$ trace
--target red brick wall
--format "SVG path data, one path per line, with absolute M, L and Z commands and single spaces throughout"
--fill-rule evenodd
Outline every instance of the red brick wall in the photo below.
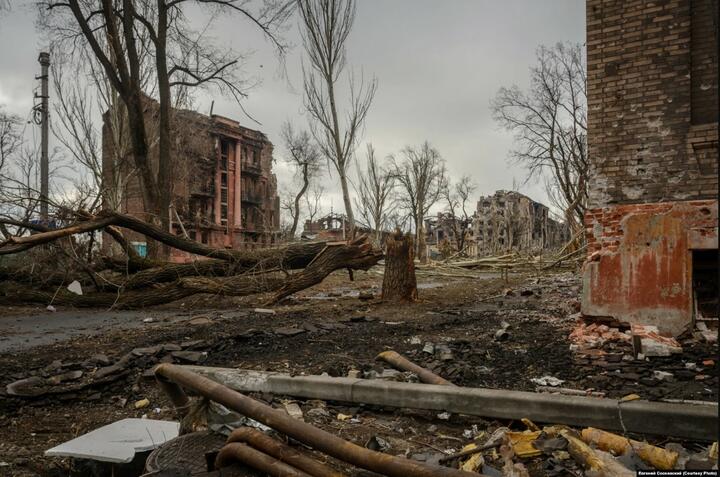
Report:
M 691 100 L 692 124 L 716 123 L 718 119 L 718 27 L 718 0 L 691 0 L 691 42 L 690 46 L 691 62 Z
M 695 126 L 691 120 L 693 111 L 717 122 L 717 95 L 713 101 L 698 97 L 699 84 L 717 91 L 717 18 L 714 24 L 702 12 L 717 9 L 718 0 L 665 0 L 650 2 L 643 0 L 587 0 L 588 134 L 591 165 L 590 207 L 600 207 L 611 204 L 714 198 L 717 194 L 717 127 Z M 714 159 L 714 167 L 701 167 L 699 161 L 708 161 L 707 155 Z M 698 158 L 697 149 L 703 149 L 704 158 Z M 696 69 L 701 72 L 692 79 Z

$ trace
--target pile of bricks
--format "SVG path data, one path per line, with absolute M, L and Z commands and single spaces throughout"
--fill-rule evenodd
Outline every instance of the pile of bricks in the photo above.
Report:
M 632 339 L 631 333 L 622 331 L 618 328 L 610 327 L 606 325 L 593 323 L 589 325 L 581 321 L 573 330 L 568 337 L 574 346 L 570 345 L 572 350 L 600 348 L 606 341 L 622 341 L 630 343 Z

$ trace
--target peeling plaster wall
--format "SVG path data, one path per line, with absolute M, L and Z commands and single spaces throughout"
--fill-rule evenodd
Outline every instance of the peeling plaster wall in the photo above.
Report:
M 674 334 L 682 332 L 689 323 L 692 315 L 692 269 L 691 252 L 693 248 L 717 247 L 718 201 L 694 201 L 673 203 L 632 205 L 595 209 L 587 213 L 593 225 L 588 229 L 588 243 L 592 251 L 583 271 L 583 290 L 582 313 L 593 316 L 611 316 L 626 322 L 656 325 L 663 331 Z M 702 236 L 705 242 L 698 240 L 695 236 Z

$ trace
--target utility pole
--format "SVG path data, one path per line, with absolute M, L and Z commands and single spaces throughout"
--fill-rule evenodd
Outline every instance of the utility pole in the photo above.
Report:
M 49 134 L 48 111 L 49 111 L 48 102 L 49 91 L 48 88 L 48 71 L 50 63 L 50 56 L 48 52 L 40 52 L 38 60 L 41 66 L 41 75 L 39 78 L 41 81 L 41 154 L 40 173 L 41 177 L 40 194 L 40 201 L 41 219 L 46 225 L 48 221 L 49 172 L 49 165 L 48 146 Z

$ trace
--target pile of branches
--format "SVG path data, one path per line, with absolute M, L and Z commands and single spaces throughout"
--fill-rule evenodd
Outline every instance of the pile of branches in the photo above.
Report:
M 347 269 L 352 277 L 352 270 L 367 270 L 382 258 L 382 253 L 373 247 L 365 235 L 348 242 L 309 242 L 255 250 L 237 250 L 213 247 L 166 232 L 151 224 L 131 216 L 108 211 L 94 215 L 78 213 L 73 223 L 53 230 L 37 224 L 19 223 L 0 219 L 0 223 L 24 227 L 34 231 L 31 235 L 10 236 L 0 243 L 0 255 L 16 255 L 7 265 L 0 265 L 0 304 L 36 303 L 85 307 L 139 308 L 167 303 L 200 293 L 227 296 L 242 296 L 269 293 L 271 297 L 265 302 L 270 304 L 319 283 L 333 271 Z M 123 229 L 134 231 L 170 247 L 202 258 L 189 263 L 173 263 L 139 256 L 124 236 Z M 119 256 L 104 256 L 91 253 L 78 253 L 76 236 L 104 230 L 122 248 L 123 254 Z M 66 286 L 75 281 L 81 284 L 82 294 L 69 290 Z

